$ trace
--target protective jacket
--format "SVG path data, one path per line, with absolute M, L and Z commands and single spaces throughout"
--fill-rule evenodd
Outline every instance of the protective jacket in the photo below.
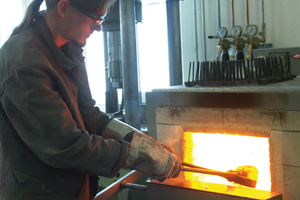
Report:
M 91 199 L 90 192 L 95 193 L 96 186 L 89 182 L 97 182 L 94 176 L 114 177 L 122 166 L 126 166 L 126 157 L 129 147 L 129 143 L 123 140 L 103 139 L 100 135 L 109 119 L 107 115 L 94 106 L 94 102 L 91 96 L 81 48 L 76 48 L 69 42 L 59 49 L 54 42 L 51 33 L 42 16 L 39 16 L 30 27 L 20 33 L 9 38 L 0 51 L 0 194 L 0 200 L 60 200 Z

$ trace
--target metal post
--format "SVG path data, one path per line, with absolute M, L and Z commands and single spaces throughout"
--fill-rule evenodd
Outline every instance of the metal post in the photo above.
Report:
M 205 15 L 205 9 L 204 0 L 202 0 L 201 3 L 202 20 L 202 24 L 203 38 L 204 48 L 203 46 L 204 50 L 203 48 L 204 52 L 203 51 L 204 55 L 204 61 L 207 61 L 207 58 L 206 47 L 207 49 L 206 45 L 207 47 L 206 42 L 206 30 Z
M 218 0 L 217 3 L 218 7 L 217 5 L 218 15 L 218 28 L 222 27 L 221 26 L 221 17 L 220 4 L 220 0 Z
M 195 24 L 194 22 L 195 28 L 195 32 L 194 30 L 195 38 L 195 50 L 196 48 L 195 52 L 196 50 L 195 56 L 195 60 L 196 62 L 199 61 L 198 54 L 198 36 L 197 34 L 198 30 L 197 13 L 196 15 L 197 11 L 196 4 L 196 0 L 194 0 L 193 7 L 194 5 L 194 18 Z
M 140 112 L 139 102 L 138 85 L 137 55 L 136 43 L 135 10 L 135 0 L 120 0 L 120 11 L 121 33 L 121 50 L 122 58 L 123 78 L 123 82 L 125 113 L 125 122 L 134 127 L 140 130 L 140 122 L 139 118 Z
M 117 88 L 124 86 L 119 83 L 120 87 L 113 86 L 115 80 L 110 81 L 112 77 L 110 73 L 114 68 L 112 68 L 112 63 L 121 62 L 120 49 L 120 33 L 119 10 L 119 4 L 115 3 L 110 9 L 110 14 L 106 20 L 101 24 L 101 29 L 102 27 L 103 34 L 105 61 L 106 88 L 106 113 L 114 113 L 119 110 L 118 105 L 118 99 Z M 115 40 L 113 39 L 115 34 L 119 37 Z M 122 82 L 120 79 L 117 81 Z M 121 75 L 117 76 L 121 78 Z M 113 80 L 115 77 L 113 75 Z
M 167 16 L 168 38 L 169 60 L 170 86 L 177 85 L 182 85 L 182 67 L 181 48 L 181 44 L 180 23 L 180 17 L 179 0 L 167 0 L 166 2 Z
M 108 63 L 108 47 L 107 36 L 108 32 L 104 31 L 106 32 L 103 32 L 104 53 L 105 63 L 105 71 L 106 89 L 106 93 L 105 91 L 106 97 L 106 113 L 110 113 L 118 111 L 117 91 L 114 87 L 113 89 L 109 78 Z
M 262 38 L 266 38 L 266 26 L 265 22 L 264 9 L 264 0 L 261 1 L 262 7 Z

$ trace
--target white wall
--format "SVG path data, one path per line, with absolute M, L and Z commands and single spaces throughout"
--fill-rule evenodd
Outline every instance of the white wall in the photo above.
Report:
M 299 22 L 300 16 L 300 0 L 264 0 L 265 10 L 266 36 L 266 43 L 272 43 L 274 48 L 283 47 L 295 47 L 300 46 L 300 26 Z M 201 0 L 184 0 L 180 2 L 181 16 L 182 56 L 184 81 L 187 81 L 188 73 L 188 66 L 190 61 L 204 61 L 204 39 L 202 25 Z M 207 46 L 206 51 L 208 61 L 216 59 L 217 51 L 216 43 L 219 39 L 206 39 L 210 35 L 215 35 L 218 27 L 218 19 L 217 0 L 204 0 L 205 9 L 206 43 Z M 259 27 L 259 31 L 261 31 L 262 18 L 262 11 L 261 0 L 249 0 L 249 24 L 255 24 Z M 246 0 L 234 0 L 235 16 L 235 25 L 240 25 L 244 32 L 247 24 L 246 17 Z M 232 22 L 231 6 L 232 0 L 220 0 L 221 16 L 221 26 L 226 27 L 230 33 Z
M 13 30 L 21 21 L 23 17 L 23 1 L 21 0 L 8 1 L 0 0 L 0 47 L 2 46 L 4 42 L 8 39 Z

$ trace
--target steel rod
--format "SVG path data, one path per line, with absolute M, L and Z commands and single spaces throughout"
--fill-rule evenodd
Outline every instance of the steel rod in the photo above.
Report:
M 218 17 L 218 28 L 222 27 L 221 26 L 221 17 L 220 4 L 220 0 L 218 0 L 217 3 Z
M 133 170 L 126 175 L 103 190 L 98 193 L 94 199 L 95 200 L 108 200 L 111 198 L 123 189 L 121 185 L 121 184 L 123 181 L 128 182 L 135 182 L 141 178 L 146 174 L 144 173 L 139 171 Z
M 181 41 L 180 18 L 180 11 L 179 0 L 166 0 L 167 17 L 168 39 L 169 61 L 169 70 L 170 82 L 170 86 L 178 85 L 182 85 L 182 70 L 181 45 Z
M 205 15 L 205 7 L 204 0 L 201 1 L 201 6 L 202 20 L 202 24 L 203 40 L 203 46 L 204 52 L 203 50 L 204 56 L 204 61 L 207 61 L 207 58 L 206 47 L 207 49 L 206 45 L 207 47 L 206 40 L 206 30 Z
M 264 13 L 264 0 L 261 1 L 262 5 L 262 38 L 265 38 L 266 36 L 266 27 Z
M 142 191 L 146 191 L 147 187 L 148 186 L 137 184 L 132 183 L 128 183 L 124 181 L 121 183 L 121 187 L 124 189 L 128 188 L 129 189 L 139 190 Z
M 247 20 L 247 25 L 249 25 L 249 4 L 248 0 L 246 0 L 246 6 Z
M 232 26 L 236 25 L 235 24 L 234 10 L 234 0 L 232 0 Z
M 198 26 L 197 14 L 196 16 L 197 11 L 196 4 L 196 0 L 194 0 L 194 4 L 193 2 L 194 8 L 194 27 L 195 43 L 195 61 L 197 62 L 199 60 L 198 55 L 198 35 L 197 32 L 198 28 L 197 24 Z

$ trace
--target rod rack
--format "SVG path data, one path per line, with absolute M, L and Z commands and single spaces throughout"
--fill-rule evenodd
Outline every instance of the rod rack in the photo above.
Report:
M 189 70 L 188 81 L 184 83 L 187 87 L 200 86 L 208 86 L 237 85 L 255 83 L 260 85 L 278 82 L 288 80 L 295 79 L 296 75 L 291 74 L 290 59 L 288 56 L 283 57 L 279 56 L 277 57 L 272 57 L 256 58 L 251 60 L 223 61 L 215 61 L 193 62 L 189 62 Z

